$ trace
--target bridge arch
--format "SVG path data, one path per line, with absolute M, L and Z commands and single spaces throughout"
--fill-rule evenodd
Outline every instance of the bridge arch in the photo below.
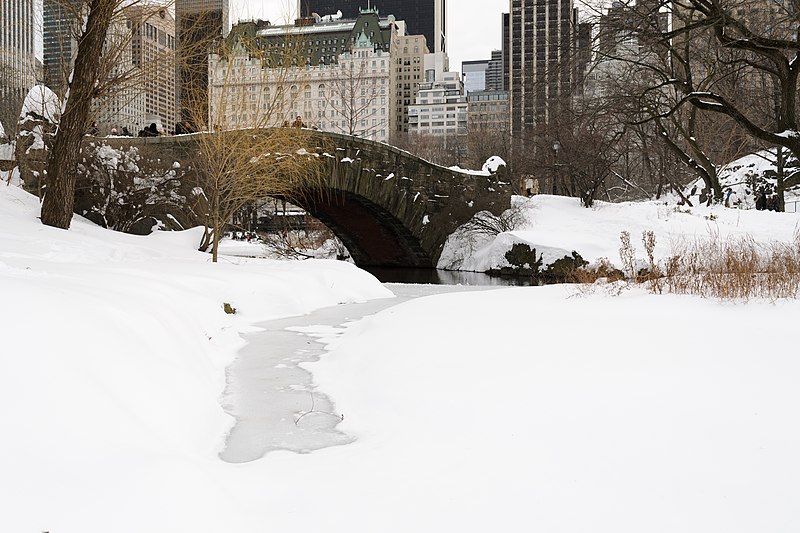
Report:
M 436 265 L 448 236 L 477 212 L 486 210 L 498 215 L 509 207 L 511 195 L 516 191 L 503 166 L 496 174 L 467 173 L 438 166 L 390 145 L 353 136 L 317 131 L 312 133 L 311 140 L 324 164 L 323 190 L 300 201 L 301 206 L 331 229 L 349 249 L 358 266 L 431 267 Z M 137 147 L 140 168 L 181 168 L 181 179 L 191 181 L 193 154 L 198 148 L 197 134 L 170 137 L 87 139 L 87 142 L 103 142 L 117 149 L 128 150 L 133 146 Z

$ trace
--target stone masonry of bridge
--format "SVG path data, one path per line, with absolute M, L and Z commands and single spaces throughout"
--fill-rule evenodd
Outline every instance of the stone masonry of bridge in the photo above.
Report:
M 435 267 L 449 235 L 478 212 L 484 210 L 499 214 L 510 206 L 510 198 L 515 190 L 503 167 L 490 176 L 455 171 L 432 164 L 409 153 L 385 144 L 350 136 L 323 132 L 313 132 L 312 141 L 319 147 L 318 154 L 325 162 L 324 190 L 296 203 L 325 224 L 342 240 L 358 266 L 411 267 Z M 191 184 L 192 155 L 197 148 L 195 134 L 171 137 L 143 138 L 87 138 L 86 143 L 104 143 L 115 149 L 124 150 L 136 147 L 139 157 L 138 166 L 144 170 L 180 168 L 179 178 Z

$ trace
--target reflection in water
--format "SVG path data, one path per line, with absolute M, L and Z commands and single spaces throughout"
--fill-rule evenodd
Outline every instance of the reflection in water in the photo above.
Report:
M 452 285 L 491 286 L 526 286 L 538 284 L 529 277 L 497 277 L 477 272 L 451 271 L 432 269 L 402 268 L 372 267 L 364 267 L 364 269 L 372 274 L 382 282 L 387 283 L 431 284 Z

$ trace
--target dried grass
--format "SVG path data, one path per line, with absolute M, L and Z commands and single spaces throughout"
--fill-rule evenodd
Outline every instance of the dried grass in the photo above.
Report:
M 795 235 L 794 242 L 761 244 L 748 237 L 722 239 L 717 234 L 706 240 L 684 243 L 674 247 L 675 253 L 667 262 L 665 281 L 670 293 L 678 294 L 692 294 L 729 300 L 747 300 L 753 298 L 762 298 L 771 300 L 796 298 L 800 292 L 800 235 Z
M 624 270 L 625 282 L 631 285 L 643 285 L 652 293 L 688 294 L 724 300 L 735 300 L 766 299 L 771 301 L 797 298 L 800 293 L 800 233 L 795 234 L 794 241 L 787 243 L 774 242 L 766 244 L 759 243 L 750 237 L 732 237 L 724 239 L 717 234 L 711 234 L 708 238 L 672 243 L 673 254 L 664 261 L 656 261 L 654 254 L 656 235 L 652 232 L 645 232 L 642 236 L 646 259 L 642 261 L 638 260 L 628 232 L 622 232 L 621 237 L 620 257 Z M 602 273 L 597 271 L 586 273 L 583 280 L 578 276 L 575 281 L 586 284 L 595 283 Z

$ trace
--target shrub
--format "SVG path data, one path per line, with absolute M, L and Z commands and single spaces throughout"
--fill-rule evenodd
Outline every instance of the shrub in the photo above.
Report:
M 589 264 L 574 250 L 570 256 L 565 256 L 549 265 L 542 273 L 545 276 L 562 282 L 574 280 L 577 274 L 582 268 Z
M 538 274 L 542 266 L 542 257 L 537 258 L 536 250 L 531 248 L 529 245 L 521 243 L 515 243 L 510 250 L 505 253 L 505 257 L 509 264 L 521 271 L 520 273 L 535 275 Z

